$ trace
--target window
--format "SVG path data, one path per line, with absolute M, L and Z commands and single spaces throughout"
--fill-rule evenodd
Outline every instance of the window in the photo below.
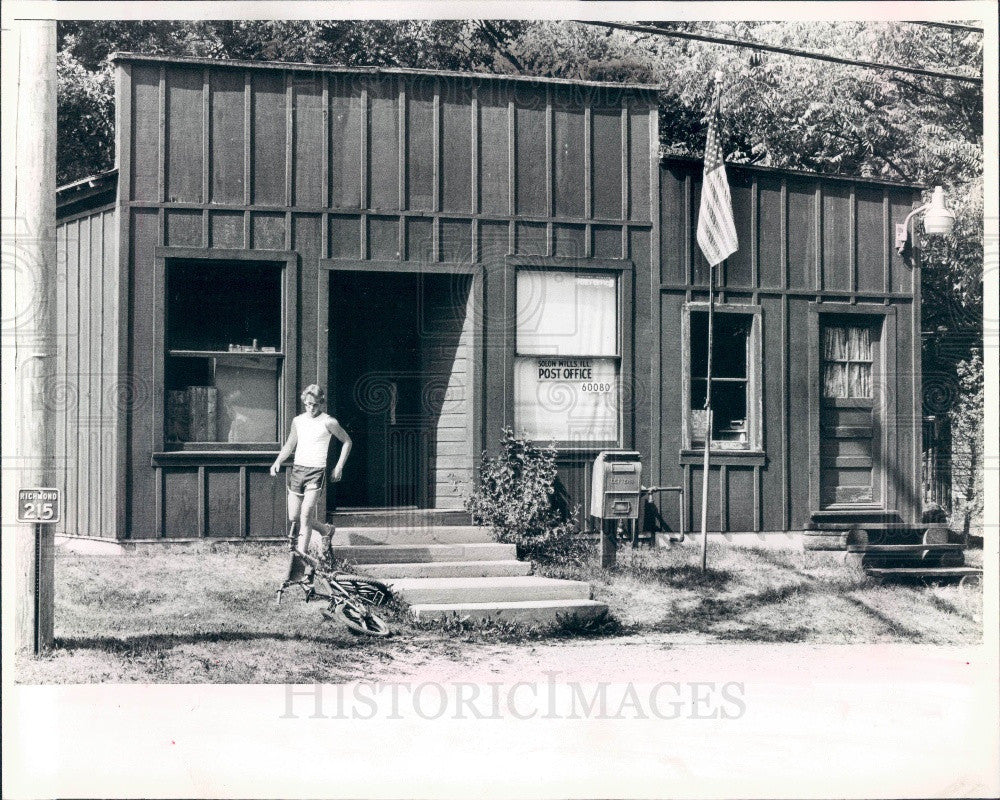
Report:
M 749 312 L 735 311 L 730 308 L 716 309 L 713 322 L 712 369 L 711 384 L 713 420 L 711 439 L 713 448 L 723 450 L 759 450 L 761 445 L 759 401 L 760 369 L 758 315 L 750 308 Z M 707 424 L 705 404 L 708 381 L 708 307 L 699 304 L 688 309 L 687 341 L 686 408 L 685 443 L 688 448 L 704 447 Z
M 620 430 L 619 411 L 620 381 L 619 322 L 619 280 L 617 275 L 598 272 L 576 273 L 569 271 L 520 269 L 516 279 L 516 354 L 514 368 L 514 418 L 517 431 L 532 439 L 581 444 L 617 444 Z
M 823 327 L 823 398 L 872 398 L 872 369 L 873 357 L 871 327 L 867 325 L 830 324 Z
M 180 446 L 187 442 L 272 443 L 279 441 L 278 422 L 284 352 L 282 348 L 282 270 L 270 263 L 244 262 L 175 261 L 167 263 L 166 288 L 165 439 L 167 446 Z

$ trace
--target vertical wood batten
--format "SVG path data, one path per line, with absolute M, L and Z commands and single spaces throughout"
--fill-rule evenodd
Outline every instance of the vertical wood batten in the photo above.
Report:
M 370 205 L 369 173 L 370 169 L 370 134 L 369 130 L 371 113 L 368 86 L 362 83 L 361 94 L 361 153 L 360 176 L 361 184 L 360 188 L 361 208 L 366 210 Z M 362 233 L 362 242 L 361 257 L 364 258 L 367 251 L 367 222 L 363 215 L 361 219 Z
M 251 245 L 251 226 L 250 219 L 252 167 L 252 159 L 253 147 L 252 143 L 253 127 L 252 87 L 250 70 L 244 70 L 244 128 L 243 132 L 244 144 L 244 187 L 243 198 L 245 207 L 243 225 L 243 247 L 249 249 Z
M 515 224 L 513 217 L 515 216 L 517 183 L 516 170 L 517 143 L 516 130 L 516 112 L 514 100 L 512 94 L 508 101 L 508 214 L 512 219 L 509 225 L 509 232 L 508 253 L 516 253 Z M 504 417 L 506 421 L 506 411 Z
M 239 486 L 238 530 L 241 537 L 245 538 L 249 537 L 248 491 L 247 467 L 244 465 L 240 465 L 238 474 Z
M 211 200 L 211 184 L 212 162 L 213 153 L 211 135 L 211 98 L 210 75 L 209 69 L 207 67 L 202 70 L 202 175 L 201 196 L 202 202 L 208 204 Z M 201 240 L 203 248 L 209 246 L 209 213 L 207 208 L 202 210 L 201 217 Z
M 883 291 L 886 296 L 891 292 L 892 283 L 891 279 L 892 257 L 891 259 L 892 234 L 891 211 L 889 191 L 887 187 L 883 191 L 883 229 L 884 233 L 883 262 Z
M 158 175 L 157 198 L 158 202 L 162 203 L 167 201 L 166 192 L 166 168 L 167 146 L 166 138 L 167 134 L 166 127 L 167 123 L 166 114 L 166 68 L 160 65 L 159 72 L 158 116 L 159 122 L 158 163 Z M 161 227 L 162 231 L 162 208 L 161 210 Z
M 285 87 L 285 104 L 286 126 L 284 162 L 285 166 L 284 185 L 284 205 L 290 208 L 293 202 L 294 148 L 295 110 L 294 105 L 294 88 L 291 71 L 285 71 L 284 75 Z M 290 220 L 286 219 L 286 248 L 290 225 Z
M 401 211 L 408 209 L 407 186 L 407 148 L 408 144 L 407 135 L 407 117 L 408 111 L 407 94 L 405 85 L 401 80 L 398 85 L 397 102 L 397 175 L 398 207 Z M 399 243 L 403 241 L 400 232 L 396 250 L 402 252 L 402 248 Z M 400 220 L 399 230 L 403 228 L 402 220 Z
M 724 464 L 720 466 L 719 479 L 719 532 L 728 532 L 729 528 L 729 493 L 728 489 L 729 477 L 729 467 Z
M 322 90 L 321 105 L 322 109 L 321 190 L 322 204 L 327 210 L 331 204 L 331 158 L 330 149 L 331 127 L 330 83 L 331 77 L 329 73 L 322 76 Z M 330 219 L 328 211 L 324 211 L 320 217 L 320 245 L 319 249 L 320 257 L 325 258 L 330 258 L 330 246 L 329 239 Z
M 824 252 L 823 229 L 823 194 L 821 184 L 817 181 L 814 193 L 814 216 L 815 258 L 814 287 L 817 294 L 816 301 L 821 303 L 822 297 L 818 295 L 823 291 L 823 256 Z
M 630 202 L 630 170 L 629 161 L 630 143 L 629 120 L 627 101 L 623 94 L 621 101 L 621 156 L 622 178 L 622 193 L 621 216 L 623 220 L 629 220 Z
M 164 472 L 162 468 L 158 467 L 154 467 L 154 534 L 156 539 L 161 539 L 165 537 L 164 520 Z
M 594 215 L 593 210 L 593 150 L 592 105 L 589 101 L 584 108 L 584 149 L 583 153 L 584 169 L 584 203 L 583 216 L 588 219 L 592 219 Z M 587 253 L 590 254 L 590 230 L 588 226 L 586 238 L 587 242 Z
M 202 538 L 207 537 L 207 503 L 206 480 L 206 468 L 200 465 L 197 469 L 197 537 Z
M 120 383 L 129 373 L 129 329 L 124 322 L 129 316 L 130 273 L 129 266 L 131 219 L 128 210 L 128 200 L 132 195 L 132 165 L 131 156 L 133 143 L 132 70 L 129 64 L 121 64 L 118 71 L 115 125 L 117 134 L 116 159 L 119 169 L 115 214 L 118 228 L 116 299 L 113 317 L 116 346 L 116 376 Z M 124 539 L 128 531 L 127 500 L 128 473 L 129 404 L 118 400 L 116 392 L 116 401 L 114 431 L 116 445 L 114 453 L 115 521 L 113 536 Z
M 849 289 L 852 293 L 851 304 L 857 303 L 857 299 L 854 295 L 858 290 L 858 239 L 857 228 L 858 224 L 857 203 L 857 194 L 856 185 L 852 183 L 850 187 L 849 198 L 849 245 L 848 249 L 849 259 Z
M 432 203 L 431 207 L 433 212 L 439 212 L 442 208 L 442 199 L 441 195 L 442 189 L 442 119 L 440 82 L 435 78 L 432 105 Z M 405 226 L 401 224 L 400 228 L 405 233 Z M 400 252 L 404 252 L 402 246 Z
M 783 294 L 781 300 L 781 350 L 780 373 L 781 389 L 780 393 L 781 405 L 781 423 L 780 427 L 782 512 L 783 527 L 787 531 L 791 526 L 789 440 L 789 419 L 788 412 L 790 385 L 788 350 L 789 344 L 789 302 L 787 294 Z M 783 178 L 781 182 L 780 217 L 781 240 L 780 257 L 781 286 L 783 290 L 788 290 L 788 263 L 789 259 L 788 242 L 788 192 L 787 181 Z
M 471 160 L 470 208 L 474 216 L 480 212 L 479 192 L 480 172 L 479 160 L 480 156 L 480 140 L 481 132 L 478 87 L 473 85 L 470 107 L 471 105 L 471 144 L 470 148 Z M 474 260 L 478 261 L 478 243 L 474 241 L 473 250 Z M 478 223 L 474 230 L 474 240 L 478 231 Z

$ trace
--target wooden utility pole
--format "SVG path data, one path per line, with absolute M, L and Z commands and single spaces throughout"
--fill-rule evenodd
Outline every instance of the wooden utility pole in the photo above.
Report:
M 51 524 L 15 523 L 18 488 L 59 486 L 55 469 L 53 413 L 46 397 L 56 388 L 55 296 L 56 292 L 55 180 L 56 152 L 56 23 L 44 20 L 11 20 L 3 32 L 4 68 L 15 70 L 16 95 L 4 105 L 4 120 L 3 305 L 3 528 L 5 556 L 13 551 L 15 572 L 12 580 L 13 600 L 17 649 L 38 654 L 51 648 L 53 641 L 54 530 Z

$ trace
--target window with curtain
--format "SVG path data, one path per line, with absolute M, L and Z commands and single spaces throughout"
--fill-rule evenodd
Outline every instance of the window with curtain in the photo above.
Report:
M 515 429 L 528 438 L 566 443 L 616 443 L 619 437 L 620 364 L 618 307 L 618 277 L 613 274 L 523 269 L 518 271 L 516 282 L 516 348 L 514 386 Z
M 872 369 L 873 353 L 870 327 L 866 325 L 844 325 L 825 325 L 823 332 L 823 389 L 825 398 L 872 398 Z

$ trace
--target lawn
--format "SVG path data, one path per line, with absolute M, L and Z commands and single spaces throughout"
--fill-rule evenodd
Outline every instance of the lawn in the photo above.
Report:
M 659 550 L 621 551 L 617 569 L 603 570 L 594 562 L 544 566 L 543 574 L 591 581 L 595 598 L 607 602 L 612 618 L 596 628 L 539 631 L 512 624 L 416 626 L 402 612 L 391 616 L 395 635 L 383 640 L 356 637 L 334 623 L 323 622 L 318 604 L 304 604 L 293 593 L 277 608 L 273 593 L 288 556 L 275 547 L 221 545 L 202 551 L 148 550 L 116 556 L 88 556 L 59 551 L 56 564 L 56 647 L 49 656 L 18 661 L 18 680 L 33 683 L 147 682 L 190 683 L 337 682 L 375 675 L 431 658 L 471 663 L 501 644 L 507 649 L 532 648 L 544 640 L 599 639 L 605 646 L 620 637 L 658 637 L 666 642 L 856 644 L 915 642 L 931 644 L 979 643 L 982 633 L 982 595 L 980 587 L 876 585 L 846 569 L 838 555 L 717 545 L 709 549 L 709 572 L 700 572 L 697 546 Z

